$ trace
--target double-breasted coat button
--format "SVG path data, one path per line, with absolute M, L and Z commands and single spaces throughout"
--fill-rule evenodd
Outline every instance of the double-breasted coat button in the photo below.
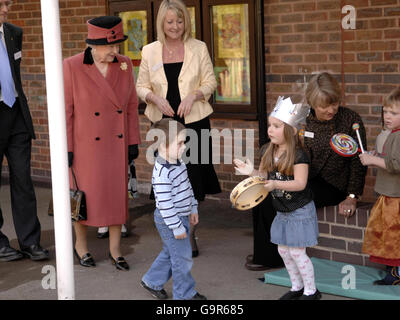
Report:
M 119 134 L 118 137 L 121 138 L 123 137 L 123 134 Z
M 120 115 L 123 111 L 120 109 L 116 111 L 119 113 Z
M 96 137 L 95 140 L 98 141 L 100 140 L 100 137 Z
M 99 116 L 101 114 L 99 112 L 95 112 L 95 116 Z

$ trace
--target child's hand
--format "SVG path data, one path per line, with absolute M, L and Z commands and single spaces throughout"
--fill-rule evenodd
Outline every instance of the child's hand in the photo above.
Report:
M 185 239 L 187 237 L 187 233 L 185 231 L 184 233 L 179 235 L 175 235 L 175 239 L 180 240 Z
M 254 169 L 254 167 L 250 160 L 246 158 L 246 162 L 241 161 L 243 160 L 238 159 L 234 159 L 233 161 L 235 165 L 236 174 L 247 175 L 251 175 Z
M 368 153 L 361 153 L 359 156 L 361 162 L 364 166 L 368 166 L 376 164 L 375 163 L 376 158 L 375 156 Z
M 190 224 L 194 226 L 195 225 L 197 225 L 199 221 L 199 217 L 197 213 L 194 213 L 190 214 L 189 218 Z
M 269 192 L 270 192 L 275 189 L 276 189 L 276 181 L 274 180 L 267 180 L 266 184 L 264 184 L 264 188 Z

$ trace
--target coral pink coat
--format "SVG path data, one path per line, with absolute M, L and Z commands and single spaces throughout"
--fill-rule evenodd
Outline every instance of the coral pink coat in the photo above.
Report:
M 140 143 L 140 138 L 138 116 L 138 101 L 133 77 L 131 61 L 125 56 L 117 55 L 118 62 L 110 63 L 105 79 L 94 64 L 84 64 L 84 52 L 74 56 L 64 60 L 64 84 L 67 126 L 68 152 L 74 152 L 73 167 L 79 187 L 86 195 L 88 219 L 81 224 L 92 226 L 100 226 L 119 225 L 126 222 L 128 211 L 128 194 L 127 190 L 128 178 L 128 154 L 127 150 L 129 145 Z M 70 182 L 72 188 L 72 180 Z

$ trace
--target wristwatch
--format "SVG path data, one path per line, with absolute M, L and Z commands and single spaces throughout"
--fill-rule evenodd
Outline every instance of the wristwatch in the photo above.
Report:
M 352 193 L 348 195 L 348 197 L 354 199 L 358 199 L 358 195 L 357 197 L 356 195 Z

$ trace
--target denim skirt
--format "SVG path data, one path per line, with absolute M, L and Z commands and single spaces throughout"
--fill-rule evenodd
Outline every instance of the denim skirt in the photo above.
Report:
M 308 247 L 317 245 L 319 232 L 318 229 L 318 224 L 316 210 L 313 200 L 302 207 L 290 212 L 281 212 L 277 211 L 277 214 L 271 226 L 271 242 L 278 245 L 285 245 L 291 247 Z

